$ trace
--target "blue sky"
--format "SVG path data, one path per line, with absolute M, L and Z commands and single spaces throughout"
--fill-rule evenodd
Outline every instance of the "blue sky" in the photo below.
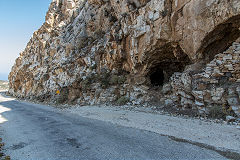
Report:
M 30 39 L 34 31 L 35 31 L 44 23 L 46 13 L 50 4 L 52 0 L 0 0 L 0 80 L 6 80 L 13 64 L 21 51 L 23 51 L 27 43 Z

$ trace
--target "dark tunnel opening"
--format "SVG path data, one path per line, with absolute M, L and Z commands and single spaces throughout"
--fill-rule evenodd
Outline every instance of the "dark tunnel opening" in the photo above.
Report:
M 191 60 L 189 59 L 188 55 L 184 53 L 179 45 L 172 47 L 174 46 L 170 43 L 160 48 L 155 50 L 151 55 L 148 61 L 149 62 L 148 67 L 146 71 L 147 83 L 150 87 L 160 87 L 169 82 L 170 77 L 176 72 L 183 72 L 186 66 L 190 64 L 191 64 Z
M 162 86 L 164 84 L 165 76 L 163 70 L 160 68 L 158 68 L 150 74 L 150 80 L 152 85 L 155 86 Z

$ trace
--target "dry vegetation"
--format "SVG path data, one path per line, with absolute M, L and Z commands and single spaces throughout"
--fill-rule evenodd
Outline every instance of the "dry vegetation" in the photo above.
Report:
M 0 160 L 10 160 L 10 157 L 9 156 L 5 156 L 3 152 L 2 154 L 2 148 L 4 145 L 4 143 L 2 143 L 2 139 L 0 137 Z

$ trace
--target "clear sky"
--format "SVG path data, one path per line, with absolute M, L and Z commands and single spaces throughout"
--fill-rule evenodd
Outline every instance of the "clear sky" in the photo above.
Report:
M 8 75 L 16 59 L 21 51 L 23 51 L 27 43 L 30 39 L 34 31 L 35 31 L 44 23 L 46 13 L 50 4 L 52 0 L 0 0 L 0 80 L 7 80 Z

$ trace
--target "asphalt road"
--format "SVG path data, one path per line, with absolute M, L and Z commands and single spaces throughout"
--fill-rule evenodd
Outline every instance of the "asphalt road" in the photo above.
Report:
M 13 160 L 136 160 L 185 159 L 192 160 L 197 159 L 201 160 L 208 159 L 228 159 L 214 151 L 187 143 L 172 140 L 171 138 L 150 132 L 131 128 L 122 127 L 109 123 L 85 118 L 61 111 L 61 110 L 51 107 L 22 102 L 6 98 L 0 95 L 0 137 L 2 137 L 5 143 L 5 154 L 10 155 Z

